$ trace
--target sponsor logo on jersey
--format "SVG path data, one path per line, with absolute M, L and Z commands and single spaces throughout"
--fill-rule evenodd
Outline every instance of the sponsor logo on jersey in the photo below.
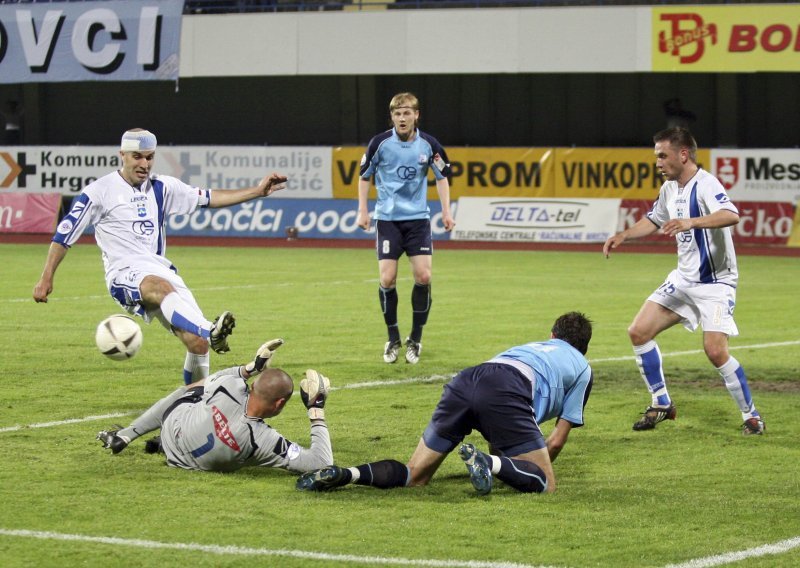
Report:
M 233 450 L 237 452 L 241 451 L 237 441 L 230 430 L 227 418 L 225 416 L 220 409 L 212 405 L 212 416 L 214 423 L 215 434 L 218 439 Z
M 139 235 L 148 236 L 152 235 L 155 230 L 155 226 L 151 220 L 145 220 L 143 221 L 137 221 L 132 224 L 132 228 L 133 232 Z
M 727 194 L 723 192 L 724 193 L 716 194 L 715 199 L 721 204 L 727 203 L 731 202 Z
M 73 228 L 73 222 L 69 219 L 65 219 L 58 225 L 58 233 L 63 234 L 68 234 Z
M 397 170 L 398 177 L 403 180 L 407 181 L 415 179 L 417 175 L 417 168 L 413 167 L 405 166 L 400 166 Z

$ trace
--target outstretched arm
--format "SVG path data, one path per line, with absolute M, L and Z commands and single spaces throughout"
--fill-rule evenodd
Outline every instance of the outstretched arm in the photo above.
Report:
M 631 227 L 612 236 L 607 239 L 603 247 L 603 255 L 608 258 L 611 250 L 616 248 L 624 242 L 629 239 L 639 238 L 653 233 L 658 230 L 658 226 L 647 217 L 643 217 Z
M 60 244 L 53 242 L 50 246 L 42 274 L 39 281 L 35 285 L 33 291 L 33 298 L 38 303 L 43 302 L 47 303 L 49 294 L 53 291 L 53 282 L 56 270 L 68 252 L 69 249 Z
M 257 186 L 248 188 L 238 189 L 212 189 L 210 192 L 210 200 L 209 207 L 214 208 L 219 208 L 226 207 L 262 197 L 266 197 L 286 187 L 287 177 L 273 172 L 272 174 L 265 176 Z

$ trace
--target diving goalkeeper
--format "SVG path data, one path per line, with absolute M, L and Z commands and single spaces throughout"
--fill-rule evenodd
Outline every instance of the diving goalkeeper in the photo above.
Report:
M 163 452 L 169 466 L 192 470 L 230 472 L 249 466 L 275 467 L 298 473 L 306 472 L 331 465 L 333 457 L 329 434 L 324 415 L 324 405 L 330 389 L 329 380 L 315 370 L 307 370 L 300 384 L 301 396 L 310 420 L 310 448 L 303 447 L 285 438 L 262 420 L 279 415 L 291 397 L 294 389 L 292 378 L 280 368 L 267 368 L 274 351 L 283 344 L 283 340 L 275 339 L 262 344 L 253 361 L 245 365 L 225 369 L 192 384 L 179 388 L 150 407 L 128 427 L 99 432 L 97 438 L 114 454 L 121 453 L 134 439 L 161 428 L 161 436 L 147 441 L 145 450 L 151 453 Z M 247 380 L 254 379 L 249 387 Z

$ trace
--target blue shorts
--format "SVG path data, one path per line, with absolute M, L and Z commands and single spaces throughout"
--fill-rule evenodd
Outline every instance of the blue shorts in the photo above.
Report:
M 424 441 L 430 449 L 443 453 L 449 453 L 474 429 L 478 430 L 494 449 L 504 455 L 511 457 L 546 447 L 546 443 L 534 416 L 531 381 L 513 367 L 498 363 L 485 363 L 465 369 L 456 375 L 451 382 L 445 385 L 443 394 L 423 435 Z
M 432 255 L 432 241 L 431 226 L 429 218 L 403 221 L 392 221 L 376 220 L 376 252 L 379 260 L 389 259 L 396 260 L 405 252 L 406 256 Z

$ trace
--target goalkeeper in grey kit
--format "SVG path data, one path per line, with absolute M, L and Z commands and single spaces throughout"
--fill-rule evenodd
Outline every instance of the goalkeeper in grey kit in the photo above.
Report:
M 147 442 L 146 452 L 164 452 L 168 465 L 191 470 L 230 472 L 248 466 L 260 466 L 281 468 L 293 472 L 306 472 L 333 464 L 333 456 L 329 434 L 324 415 L 324 405 L 330 389 L 330 381 L 316 370 L 307 370 L 300 384 L 301 396 L 311 423 L 311 445 L 306 448 L 288 440 L 262 420 L 279 415 L 294 392 L 292 378 L 280 368 L 267 368 L 273 352 L 284 343 L 282 339 L 275 339 L 262 344 L 254 360 L 245 365 L 225 369 L 192 384 L 179 388 L 150 407 L 128 427 L 99 432 L 97 438 L 116 455 L 135 439 L 149 432 L 161 429 L 161 436 Z M 246 381 L 255 378 L 249 388 Z

